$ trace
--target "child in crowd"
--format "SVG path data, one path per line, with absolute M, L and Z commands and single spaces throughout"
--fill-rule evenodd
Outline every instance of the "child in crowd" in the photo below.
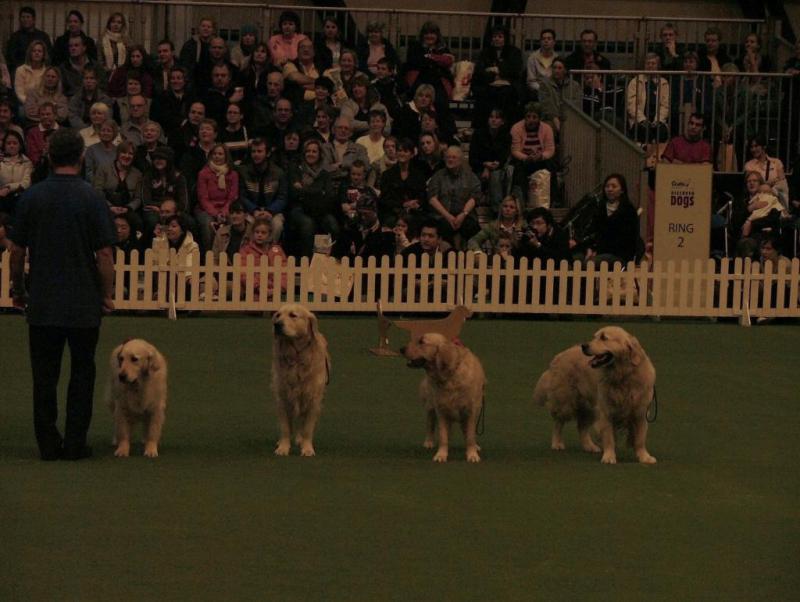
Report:
M 278 242 L 270 242 L 272 235 L 271 221 L 266 218 L 257 218 L 252 224 L 252 234 L 250 240 L 241 248 L 240 255 L 241 266 L 245 268 L 249 256 L 253 255 L 255 268 L 259 268 L 264 265 L 272 266 L 285 264 L 286 255 Z M 264 273 L 262 270 L 254 280 L 254 288 L 257 299 L 264 279 Z M 274 290 L 273 274 L 268 274 L 266 280 L 266 291 L 269 296 Z M 280 291 L 285 293 L 287 285 L 287 274 L 281 274 Z M 242 286 L 246 285 L 246 273 L 242 273 Z

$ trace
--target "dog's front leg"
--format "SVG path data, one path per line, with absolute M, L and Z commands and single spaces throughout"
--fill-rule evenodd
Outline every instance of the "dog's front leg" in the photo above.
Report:
M 637 458 L 640 463 L 650 464 L 654 464 L 657 462 L 656 458 L 650 455 L 646 448 L 646 437 L 648 429 L 648 425 L 645 414 L 637 417 L 636 421 L 633 427 L 634 431 L 633 436 L 634 446 L 634 450 Z
M 301 432 L 301 456 L 307 457 L 311 457 L 315 455 L 315 451 L 313 445 L 313 439 L 315 427 L 320 415 L 320 409 L 312 407 L 307 413 Z
M 602 410 L 597 412 L 597 418 L 595 427 L 601 438 L 601 442 L 603 450 L 601 462 L 605 464 L 616 464 L 616 455 L 613 425 Z
M 436 416 L 438 423 L 438 434 L 439 440 L 438 449 L 433 459 L 434 462 L 447 462 L 448 456 L 450 422 L 449 418 L 444 417 L 440 413 L 436 412 Z
M 277 410 L 280 432 L 280 437 L 275 450 L 273 454 L 280 456 L 288 456 L 290 451 L 291 443 L 291 432 L 289 419 L 283 400 L 278 400 Z
M 129 418 L 117 405 L 114 415 L 116 431 L 115 438 L 117 443 L 117 447 L 114 454 L 117 457 L 128 457 L 130 453 L 130 446 L 131 426 Z
M 160 440 L 162 430 L 165 417 L 164 403 L 162 401 L 159 408 L 153 412 L 149 419 L 146 432 L 145 449 L 143 454 L 147 457 L 154 458 L 158 456 L 158 444 Z
M 466 425 L 464 427 L 464 432 L 466 448 L 466 461 L 474 463 L 480 462 L 481 459 L 478 452 L 479 452 L 480 448 L 477 444 L 476 438 L 477 416 L 473 411 L 466 417 L 466 421 L 461 423 Z
M 564 450 L 565 446 L 562 433 L 564 425 L 564 421 L 558 418 L 554 417 L 554 421 L 552 430 L 551 441 L 551 450 Z
M 432 449 L 436 443 L 434 441 L 437 422 L 436 411 L 432 408 L 427 410 L 426 415 L 426 437 L 422 446 L 427 449 Z

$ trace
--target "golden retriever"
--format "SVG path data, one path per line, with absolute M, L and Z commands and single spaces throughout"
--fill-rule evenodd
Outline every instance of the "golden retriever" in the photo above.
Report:
M 319 331 L 317 317 L 302 305 L 288 304 L 281 307 L 272 317 L 274 337 L 273 342 L 272 387 L 276 402 L 280 431 L 280 436 L 274 454 L 285 457 L 290 451 L 292 434 L 302 456 L 314 456 L 313 436 L 321 411 L 322 403 L 331 368 L 326 339 Z
M 656 372 L 653 365 L 637 339 L 621 328 L 612 326 L 599 329 L 588 343 L 574 346 L 558 354 L 538 381 L 534 393 L 534 401 L 548 409 L 554 421 L 550 448 L 557 450 L 564 449 L 562 430 L 565 422 L 576 418 L 582 449 L 591 452 L 602 452 L 602 463 L 616 464 L 615 429 L 627 429 L 629 443 L 633 446 L 638 461 L 647 464 L 656 463 L 656 458 L 650 455 L 645 447 L 648 427 L 646 416 L 649 404 L 653 398 Z M 602 449 L 593 442 L 590 432 L 592 425 L 601 437 Z
M 114 418 L 115 428 L 114 441 L 116 445 L 115 457 L 128 457 L 130 453 L 131 432 L 135 423 L 141 421 L 144 425 L 144 455 L 152 458 L 158 456 L 158 447 L 164 422 L 167 399 L 167 364 L 165 358 L 153 345 L 142 339 L 132 339 L 116 347 L 112 352 L 110 358 L 111 367 L 108 391 L 108 402 Z
M 426 374 L 420 385 L 420 396 L 427 409 L 427 434 L 424 444 L 426 448 L 433 448 L 435 430 L 438 422 L 438 449 L 432 460 L 436 462 L 446 462 L 448 458 L 448 449 L 450 428 L 453 422 L 459 422 L 465 438 L 467 462 L 480 462 L 479 447 L 476 441 L 476 426 L 482 408 L 485 379 L 484 371 L 478 358 L 464 346 L 453 342 L 442 334 L 426 333 L 412 340 L 401 351 L 408 361 L 408 367 L 424 367 Z

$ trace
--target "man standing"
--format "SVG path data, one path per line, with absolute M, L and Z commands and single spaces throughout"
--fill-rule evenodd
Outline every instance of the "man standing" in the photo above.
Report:
M 13 75 L 14 69 L 25 62 L 25 58 L 27 50 L 31 42 L 38 40 L 42 41 L 46 45 L 48 56 L 52 56 L 52 46 L 51 41 L 47 33 L 36 28 L 36 12 L 32 7 L 24 6 L 19 11 L 19 22 L 20 28 L 9 37 L 6 48 L 6 56 L 9 72 Z
M 95 373 L 95 353 L 102 313 L 113 311 L 112 295 L 114 275 L 112 248 L 115 238 L 106 203 L 94 189 L 80 177 L 84 146 L 82 138 L 75 129 L 61 129 L 50 136 L 49 155 L 54 174 L 26 191 L 21 198 L 15 226 L 11 238 L 12 294 L 16 307 L 27 308 L 30 357 L 32 365 L 35 433 L 42 460 L 77 460 L 91 456 L 86 437 L 92 414 Z M 63 439 L 57 427 L 57 390 L 62 356 L 65 343 L 70 347 L 71 371 L 67 397 L 65 433 Z M 24 272 L 26 249 L 30 258 L 29 298 L 26 294 Z

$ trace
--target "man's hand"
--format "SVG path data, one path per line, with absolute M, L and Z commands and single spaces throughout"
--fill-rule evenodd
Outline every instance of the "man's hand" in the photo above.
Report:
M 257 219 L 272 219 L 273 216 L 272 213 L 264 209 L 256 209 L 253 213 L 253 217 Z

